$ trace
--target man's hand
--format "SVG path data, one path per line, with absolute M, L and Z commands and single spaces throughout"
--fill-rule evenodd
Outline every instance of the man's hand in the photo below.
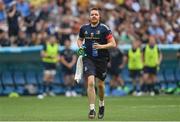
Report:
M 66 65 L 68 69 L 71 69 L 73 67 L 69 64 Z
M 96 43 L 94 43 L 93 46 L 93 48 L 98 49 L 103 49 L 103 45 Z
M 73 67 L 73 63 L 69 63 L 68 66 L 69 70 L 70 69 Z
M 109 40 L 108 38 L 108 43 L 106 44 L 102 44 L 94 43 L 93 48 L 98 49 L 106 49 L 115 48 L 116 47 L 116 43 L 114 39 L 115 38 L 110 38 Z

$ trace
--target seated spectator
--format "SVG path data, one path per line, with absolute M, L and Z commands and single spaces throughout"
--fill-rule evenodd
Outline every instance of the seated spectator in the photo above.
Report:
M 160 43 L 164 43 L 165 35 L 165 33 L 162 27 L 161 28 L 158 22 L 154 23 L 153 24 L 149 26 L 148 31 L 150 35 L 155 36 L 157 42 Z
M 76 38 L 79 26 L 88 22 L 88 17 L 87 13 L 89 8 L 96 6 L 103 9 L 101 10 L 102 18 L 102 22 L 108 24 L 111 29 L 114 35 L 120 44 L 131 44 L 133 40 L 137 37 L 141 39 L 143 43 L 147 43 L 147 36 L 151 35 L 155 36 L 157 42 L 161 44 L 168 44 L 179 43 L 179 26 L 180 22 L 178 10 L 180 5 L 178 0 L 158 0 L 116 0 L 112 1 L 102 0 L 91 0 L 93 1 L 85 0 L 74 0 L 76 1 L 68 0 L 6 0 L 0 0 L 0 27 L 5 25 L 8 26 L 9 32 L 8 30 L 9 38 L 12 46 L 17 38 L 19 31 L 26 31 L 27 35 L 27 38 L 31 39 L 33 35 L 31 34 L 35 33 L 38 38 L 40 33 L 46 33 L 48 26 L 52 24 L 56 25 L 58 33 L 56 35 L 61 45 L 64 45 L 64 41 L 67 39 L 72 41 Z M 40 42 L 35 44 L 42 44 L 43 40 L 40 39 Z M 77 22 L 75 22 L 75 18 L 79 18 Z
M 122 44 L 131 44 L 135 37 L 134 38 L 135 33 L 132 31 L 134 31 L 131 25 L 128 25 L 128 23 L 126 23 L 122 31 L 121 32 L 119 39 L 120 40 L 119 43 Z
M 28 46 L 29 42 L 28 38 L 25 37 L 27 37 L 25 32 L 21 31 L 18 33 L 18 37 L 16 41 L 15 40 L 15 45 L 20 46 Z
M 180 44 L 180 33 L 176 35 L 173 42 L 176 44 Z
M 5 47 L 6 46 L 10 46 L 11 45 L 10 42 L 7 37 L 8 36 L 6 32 L 3 31 L 5 30 L 0 29 L 0 46 Z

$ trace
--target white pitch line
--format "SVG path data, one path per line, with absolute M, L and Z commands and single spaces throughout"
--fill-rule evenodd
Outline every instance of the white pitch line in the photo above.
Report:
M 117 107 L 124 108 L 130 108 L 134 109 L 141 108 L 180 108 L 180 105 L 148 105 L 150 106 L 145 105 L 133 106 L 124 106 L 121 105 Z

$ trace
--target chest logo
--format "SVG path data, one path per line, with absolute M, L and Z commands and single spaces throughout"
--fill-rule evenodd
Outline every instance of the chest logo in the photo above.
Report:
M 87 36 L 88 32 L 86 30 L 84 34 L 86 34 Z
M 99 35 L 100 34 L 100 30 L 97 30 L 96 34 Z
M 90 36 L 92 39 L 94 37 L 94 33 L 91 33 Z

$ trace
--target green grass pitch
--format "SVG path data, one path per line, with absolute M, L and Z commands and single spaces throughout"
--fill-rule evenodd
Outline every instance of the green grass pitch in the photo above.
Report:
M 0 121 L 5 121 L 7 120 L 12 121 L 14 120 L 19 121 L 23 120 L 25 121 L 29 120 L 44 121 L 56 121 L 54 120 L 61 121 L 90 121 L 87 117 L 88 111 L 88 104 L 87 97 L 67 98 L 63 96 L 58 96 L 54 97 L 47 97 L 41 101 L 35 97 L 22 97 L 16 98 L 0 97 Z M 180 121 L 180 96 L 154 96 L 156 97 L 145 96 L 139 97 L 128 96 L 124 97 L 106 97 L 105 101 L 106 107 L 105 117 L 104 117 L 103 121 L 145 121 L 149 120 L 154 121 Z M 97 116 L 96 117 L 95 121 L 98 121 Z M 98 110 L 97 108 L 96 106 L 96 110 Z

